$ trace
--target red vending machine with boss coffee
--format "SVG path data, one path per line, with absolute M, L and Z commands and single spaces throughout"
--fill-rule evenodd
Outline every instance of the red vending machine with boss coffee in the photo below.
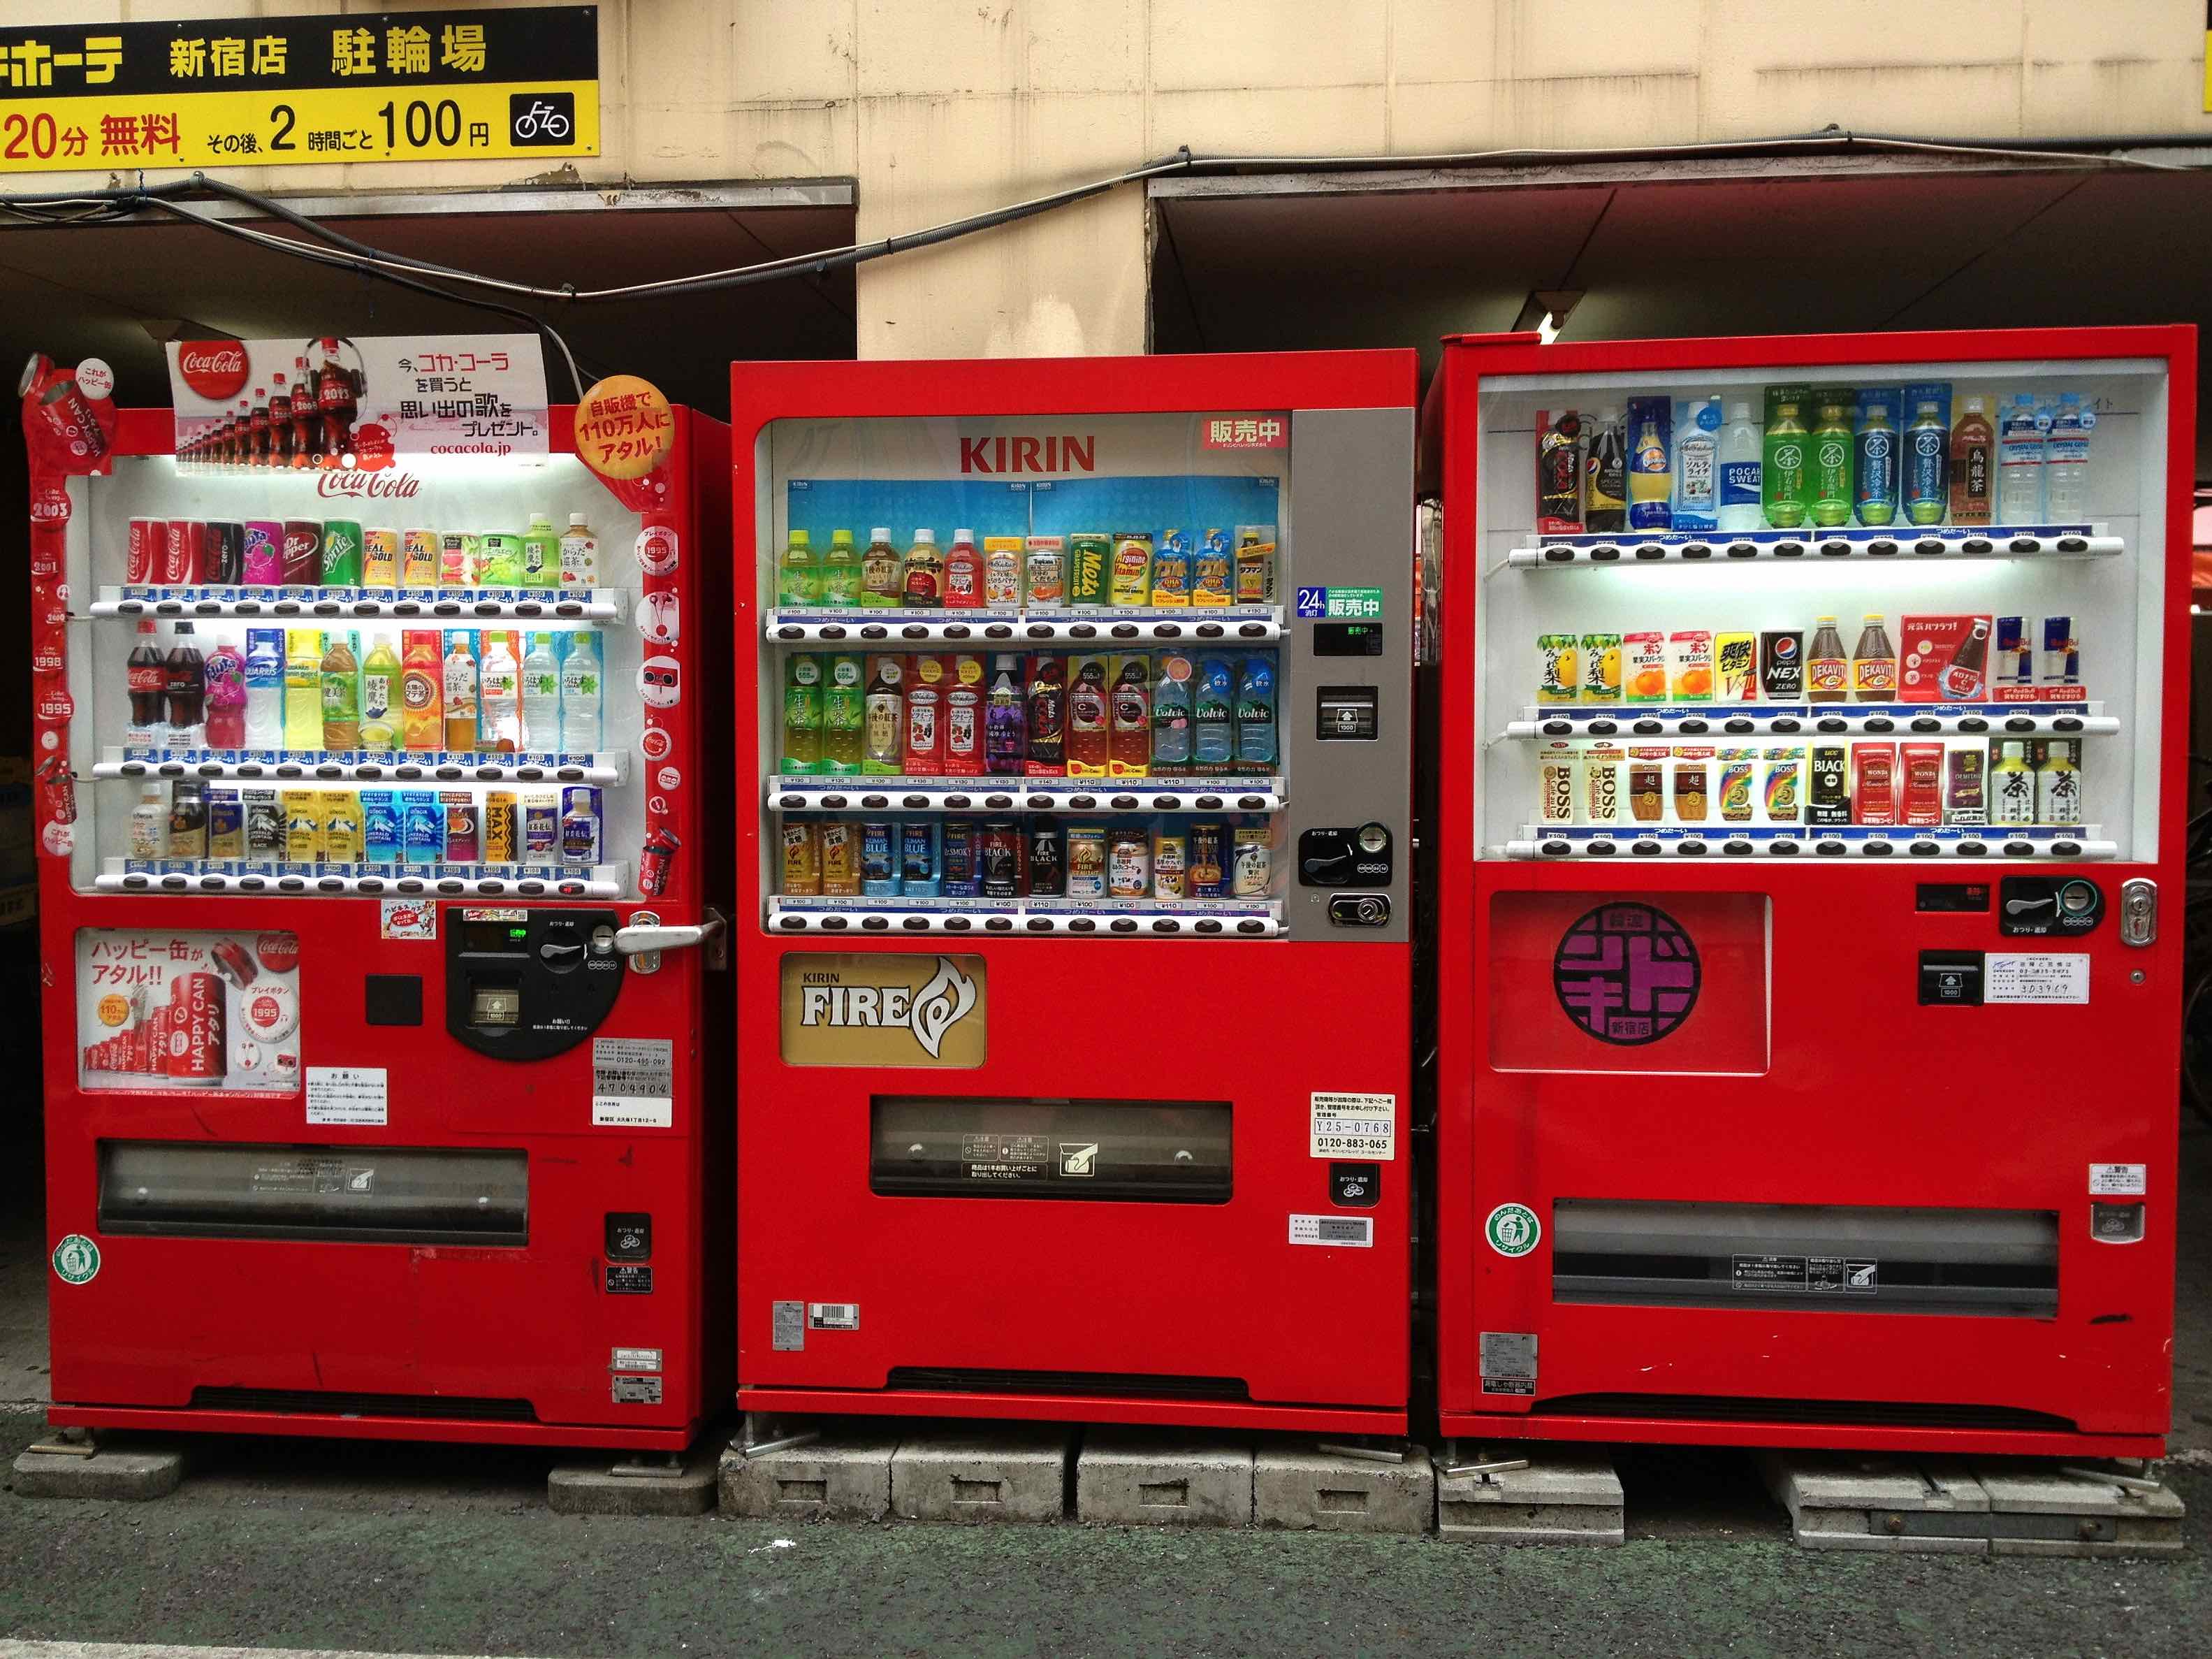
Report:
M 2170 327 L 1544 344 L 1525 336 L 1451 339 L 1424 413 L 1425 488 L 1440 493 L 1443 616 L 1439 977 L 1439 1401 L 1447 1435 L 2082 1455 L 2157 1455 L 2168 1423 L 2174 1269 L 2196 331 Z
M 744 366 L 732 385 L 738 657 L 738 835 L 739 1398 L 746 1408 L 1403 1431 L 1408 1391 L 1411 756 L 1413 354 Z
M 53 1422 L 69 1425 L 677 1448 L 726 1396 L 726 1351 L 705 1329 L 729 1277 L 702 1199 L 716 1134 L 702 1098 L 716 1056 L 701 1040 L 711 844 L 702 799 L 701 641 L 680 619 L 720 615 L 718 542 L 726 512 L 726 428 L 684 410 L 657 420 L 657 467 L 604 477 L 577 456 L 574 410 L 545 406 L 534 337 L 222 343 L 174 346 L 178 410 L 112 408 L 104 369 L 33 362 L 22 386 L 30 453 Z

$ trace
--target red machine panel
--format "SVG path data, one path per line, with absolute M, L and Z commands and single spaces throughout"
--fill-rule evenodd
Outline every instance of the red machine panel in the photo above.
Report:
M 708 1162 L 728 1144 L 702 1103 L 728 1058 L 705 1033 L 702 951 L 679 947 L 705 914 L 718 864 L 697 854 L 722 827 L 696 782 L 708 741 L 684 683 L 720 668 L 680 618 L 720 614 L 720 562 L 695 557 L 726 515 L 726 429 L 686 410 L 641 510 L 619 501 L 572 453 L 570 410 L 554 410 L 552 455 L 501 461 L 403 456 L 376 469 L 287 464 L 246 440 L 176 455 L 168 410 L 123 410 L 105 453 L 72 458 L 33 434 L 33 577 L 44 779 L 40 826 L 53 1421 L 81 1425 L 678 1448 L 726 1395 L 726 1346 L 708 1337 L 708 1310 L 726 1302 L 728 1249 L 702 1200 Z M 277 563 L 292 536 L 343 546 L 346 563 Z M 532 551 L 522 582 L 491 562 Z
M 1552 345 L 1520 337 L 1451 340 L 1424 414 L 1424 472 L 1443 502 L 1442 915 L 1438 976 L 1439 1401 L 1450 1435 L 2154 1455 L 2169 1419 L 2183 824 L 2195 331 L 2163 328 Z M 2094 1085 L 2082 1071 L 2100 1055 L 2129 1057 Z
M 738 635 L 763 643 L 735 675 L 739 769 L 763 793 L 738 830 L 739 1400 L 750 1409 L 1256 1425 L 1390 1432 L 1406 1423 L 1411 1204 L 1409 876 L 1413 357 L 1376 352 L 1293 357 L 750 366 L 733 378 L 733 411 Z

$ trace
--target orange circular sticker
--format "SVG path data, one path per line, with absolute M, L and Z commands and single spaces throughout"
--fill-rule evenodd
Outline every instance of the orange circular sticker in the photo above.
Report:
M 129 1000 L 122 995 L 111 994 L 100 999 L 96 1009 L 96 1016 L 101 1024 L 112 1028 L 119 1028 L 126 1022 L 129 1012 Z
M 575 453 L 594 471 L 611 479 L 635 479 L 646 477 L 666 458 L 672 447 L 675 429 L 672 410 L 662 392 L 635 375 L 614 375 L 597 382 L 585 394 L 574 409 Z

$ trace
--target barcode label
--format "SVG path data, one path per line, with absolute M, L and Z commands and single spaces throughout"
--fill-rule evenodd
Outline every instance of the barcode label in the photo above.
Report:
M 672 1041 L 653 1039 L 594 1038 L 592 1045 L 593 1095 L 598 1097 L 655 1099 L 673 1097 Z
M 1373 1242 L 1373 1218 L 1294 1213 L 1289 1217 L 1289 1243 L 1294 1244 L 1362 1248 L 1371 1248 Z
M 857 1304 L 839 1303 L 836 1304 L 810 1304 L 808 1309 L 808 1325 L 814 1330 L 856 1330 L 859 1327 L 859 1310 Z

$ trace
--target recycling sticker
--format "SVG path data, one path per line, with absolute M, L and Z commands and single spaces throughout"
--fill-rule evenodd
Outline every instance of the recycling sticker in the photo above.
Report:
M 54 1249 L 52 1259 L 54 1272 L 66 1285 L 79 1285 L 88 1283 L 96 1276 L 101 1266 L 101 1255 L 97 1245 L 90 1237 L 74 1233 L 63 1237 Z
M 1516 1201 L 1501 1204 L 1491 1212 L 1485 1224 L 1485 1236 L 1492 1248 L 1502 1255 L 1510 1258 L 1522 1257 L 1533 1251 L 1540 1242 L 1541 1231 L 1540 1218 L 1531 1208 Z

